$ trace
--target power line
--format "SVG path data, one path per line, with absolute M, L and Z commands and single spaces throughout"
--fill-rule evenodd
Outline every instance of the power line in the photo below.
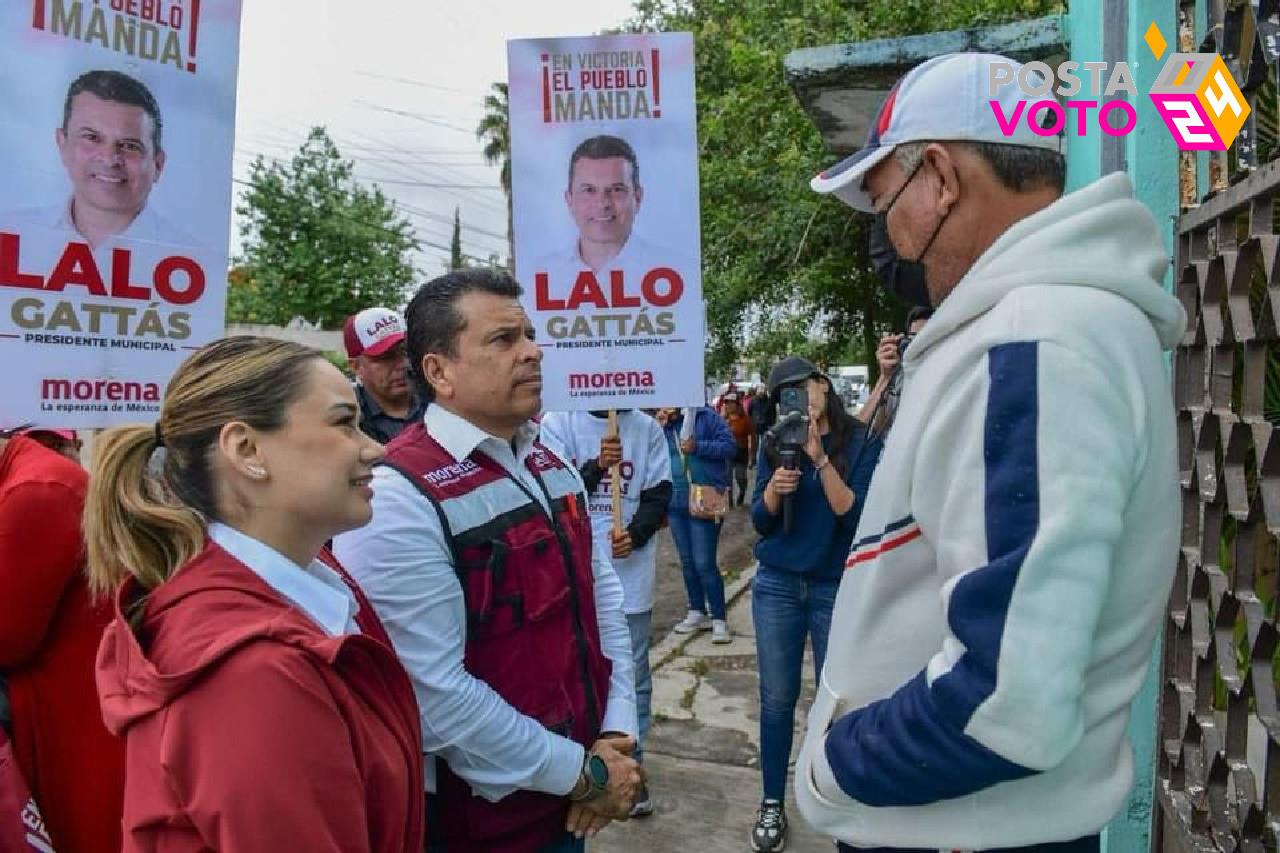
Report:
M 412 168 L 419 168 L 425 163 L 451 169 L 466 168 L 494 168 L 488 162 L 471 162 L 449 161 L 437 159 L 440 155 L 412 153 L 414 159 L 410 160 L 397 159 L 389 156 L 385 153 L 375 153 L 359 146 L 344 145 L 342 151 L 357 151 L 357 157 L 363 156 L 364 161 L 374 164 L 381 164 L 385 163 L 406 166 Z M 475 157 L 484 157 L 478 151 Z
M 379 224 L 360 219 L 344 211 L 335 209 L 329 212 L 334 215 L 357 224 L 401 240 L 405 235 Z M 446 252 L 452 253 L 452 247 L 439 244 L 419 237 L 415 233 L 414 239 L 419 243 Z M 253 183 L 240 179 L 233 178 L 233 183 L 247 187 L 252 187 Z M 472 260 L 487 262 L 488 259 L 484 259 L 468 256 Z
M 427 156 L 465 156 L 478 158 L 483 156 L 479 150 L 472 148 L 423 148 L 398 146 L 376 146 L 352 144 L 345 144 L 344 148 L 375 153 L 384 152 L 402 152 L 406 151 Z
M 500 186 L 488 184 L 458 183 L 454 182 L 396 178 L 365 175 L 360 181 L 375 184 L 398 185 L 404 186 L 443 189 L 475 189 L 502 190 Z M 243 156 L 252 158 L 263 157 L 268 160 L 282 163 L 287 161 L 286 157 L 278 156 L 269 152 L 256 151 L 236 146 L 235 151 Z M 404 161 L 386 160 L 379 160 L 372 163 L 356 160 L 353 164 L 360 168 L 386 164 L 401 164 L 408 166 Z M 431 177 L 422 165 L 423 172 L 413 172 Z
M 502 190 L 501 186 L 485 184 L 469 184 L 443 183 L 382 178 L 369 178 L 386 184 L 434 188 L 469 189 Z
M 395 185 L 428 189 L 437 189 L 470 205 L 479 205 L 501 215 L 506 215 L 506 205 L 488 201 L 469 192 L 466 196 L 455 189 L 502 189 L 494 185 L 478 185 L 467 181 L 468 177 L 443 164 L 424 164 L 415 160 L 412 165 L 408 161 L 381 157 L 353 159 L 354 164 L 364 173 L 355 178 L 361 183 Z M 509 253 L 508 237 L 463 221 L 463 228 L 469 243 L 486 242 L 475 235 L 483 235 L 492 239 L 496 245 L 484 246 L 485 250 L 501 254 Z M 452 217 L 447 218 L 396 198 L 393 191 L 391 197 L 400 209 L 412 215 L 436 220 L 447 226 L 452 226 Z M 278 163 L 287 162 L 288 157 L 237 146 L 236 151 L 240 157 L 250 158 L 261 156 Z M 263 146 L 296 154 L 298 142 L 288 144 L 271 141 L 270 135 L 264 134 L 258 141 Z M 380 166 L 393 173 L 408 176 L 405 180 L 369 174 L 364 169 Z M 415 157 L 415 152 L 402 146 L 380 145 L 380 149 Z M 341 151 L 373 147 L 345 141 L 339 146 Z M 460 181 L 438 180 L 436 172 L 458 175 Z M 351 131 L 361 138 L 376 143 L 382 141 L 363 133 Z M 434 180 L 422 180 L 423 176 Z M 442 235 L 441 239 L 450 239 Z
M 494 213 L 506 214 L 505 206 L 471 194 L 465 194 L 445 187 L 442 191 L 446 194 L 461 201 L 489 208 Z M 397 170 L 401 176 L 416 180 L 424 176 L 429 179 L 435 179 L 434 169 L 425 165 L 415 167 L 408 167 Z M 359 131 L 350 131 L 355 135 L 368 140 L 379 141 L 374 137 Z M 451 168 L 441 165 L 437 167 L 445 176 L 453 172 Z M 455 174 L 463 181 L 473 180 L 469 176 L 465 176 L 460 173 Z
M 443 86 L 413 79 L 390 76 L 354 69 L 353 74 L 366 77 L 394 82 L 417 87 L 458 94 L 466 95 L 470 97 L 475 97 L 475 93 L 471 91 L 452 87 Z
M 443 226 L 433 223 L 414 222 L 414 228 L 423 231 L 430 229 L 429 233 L 441 240 L 452 240 L 452 233 L 449 229 L 446 234 Z M 506 254 L 505 237 L 501 247 L 490 245 L 480 245 L 486 241 L 468 238 L 463 241 L 482 250 L 502 254 Z M 404 213 L 403 215 L 411 217 L 421 216 L 420 214 Z M 397 212 L 402 213 L 398 206 Z M 468 227 L 464 224 L 464 230 Z
M 399 206 L 411 212 L 429 219 L 434 219 L 450 226 L 453 222 L 453 218 L 444 216 L 398 201 Z M 462 225 L 463 229 L 494 238 L 505 243 L 507 235 L 483 229 L 478 226 L 468 224 L 464 219 Z
M 445 174 L 453 174 L 457 179 L 455 188 L 450 182 L 441 180 L 439 188 L 482 189 L 474 183 L 475 177 L 455 170 L 462 168 L 490 168 L 489 163 L 446 163 L 442 162 L 422 163 L 421 158 L 428 152 L 390 144 L 377 146 L 377 150 L 403 154 L 414 159 L 402 160 L 387 157 L 367 158 L 352 158 L 355 163 L 362 167 L 390 164 L 402 165 L 414 172 L 410 175 L 401 175 L 415 180 L 426 179 L 421 185 L 428 188 L 435 176 L 428 168 L 435 167 Z M 258 144 L 268 147 L 288 150 L 294 154 L 299 146 L 296 142 L 283 143 L 263 138 Z M 375 150 L 372 146 L 344 143 L 338 149 L 344 152 L 355 150 Z M 451 149 L 449 153 L 470 154 L 475 157 L 483 157 L 478 149 Z M 350 132 L 377 143 L 376 138 L 354 131 Z
M 375 110 L 408 118 L 470 135 L 474 134 L 473 130 L 418 113 L 382 106 L 358 99 L 354 102 L 361 106 Z
M 452 226 L 454 220 L 452 216 L 446 216 L 397 200 L 398 207 L 411 213 L 447 226 Z M 484 229 L 470 224 L 464 219 L 461 224 L 464 230 L 469 231 L 492 238 L 505 243 L 506 235 Z

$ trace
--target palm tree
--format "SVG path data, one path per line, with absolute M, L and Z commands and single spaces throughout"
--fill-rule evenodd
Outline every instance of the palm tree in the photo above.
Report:
M 492 84 L 491 91 L 484 100 L 485 113 L 476 130 L 476 138 L 484 143 L 483 156 L 489 165 L 501 164 L 500 182 L 506 198 L 507 208 L 508 267 L 514 269 L 514 249 L 512 207 L 512 186 L 509 108 L 509 91 L 507 83 L 497 82 Z

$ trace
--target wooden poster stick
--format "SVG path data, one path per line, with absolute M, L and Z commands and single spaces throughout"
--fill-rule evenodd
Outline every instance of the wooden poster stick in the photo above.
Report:
M 621 534 L 623 530 L 622 517 L 621 461 L 610 470 L 613 526 L 614 534 Z M 617 409 L 609 408 L 608 413 L 608 427 L 606 436 L 611 438 L 619 436 Z

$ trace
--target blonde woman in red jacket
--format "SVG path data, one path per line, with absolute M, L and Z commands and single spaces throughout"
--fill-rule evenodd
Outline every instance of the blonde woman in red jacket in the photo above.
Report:
M 112 613 L 106 601 L 92 602 L 85 582 L 81 517 L 89 479 L 81 466 L 21 434 L 0 442 L 0 676 L 7 684 L 13 746 L 19 766 L 42 813 L 55 848 L 60 853 L 113 853 L 120 849 L 121 796 L 124 783 L 122 744 L 105 728 L 97 705 L 93 672 L 95 650 Z
M 416 853 L 422 849 L 424 811 L 418 714 L 411 686 L 371 608 L 323 547 L 331 536 L 369 521 L 372 469 L 383 449 L 358 429 L 358 408 L 349 382 L 314 350 L 291 343 L 239 336 L 216 342 L 192 354 L 170 382 L 157 427 L 124 427 L 102 436 L 84 520 L 91 580 L 100 592 L 114 591 L 117 615 L 103 637 L 97 664 L 98 691 L 106 723 L 125 740 L 124 851 L 152 851 Z

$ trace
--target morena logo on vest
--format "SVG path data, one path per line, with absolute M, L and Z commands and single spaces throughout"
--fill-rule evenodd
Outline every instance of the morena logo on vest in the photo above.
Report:
M 428 472 L 422 476 L 433 485 L 439 486 L 458 481 L 474 474 L 482 470 L 478 464 L 468 458 L 457 463 L 448 465 Z

